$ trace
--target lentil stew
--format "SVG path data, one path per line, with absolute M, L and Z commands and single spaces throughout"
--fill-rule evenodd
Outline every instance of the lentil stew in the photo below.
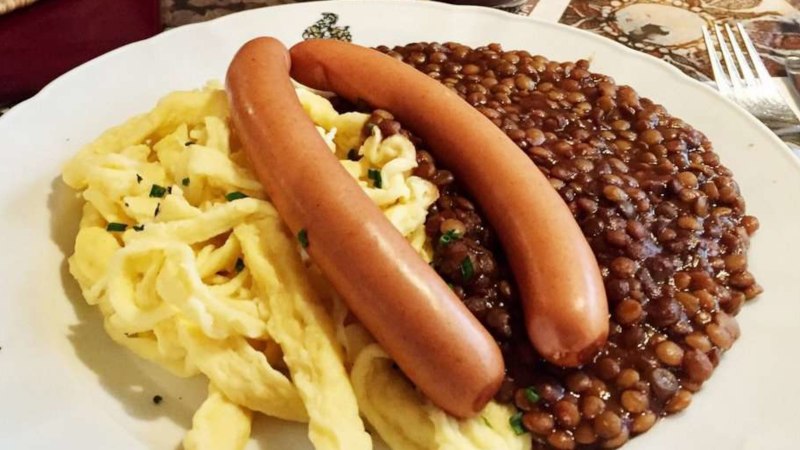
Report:
M 578 369 L 561 369 L 542 360 L 528 341 L 514 282 L 506 257 L 490 225 L 451 172 L 439 166 L 424 145 L 386 111 L 374 111 L 367 126 L 378 126 L 385 135 L 404 133 L 420 148 L 415 174 L 438 185 L 440 197 L 427 216 L 426 231 L 434 245 L 434 267 L 497 340 L 507 364 L 507 377 L 496 399 L 513 404 L 520 410 L 522 427 L 532 436 L 535 448 L 576 449 L 615 448 L 651 428 L 658 418 L 684 410 L 740 334 L 735 317 L 744 303 L 763 291 L 747 268 L 746 252 L 750 237 L 758 228 L 757 218 L 745 215 L 745 203 L 729 170 L 722 165 L 706 136 L 627 86 L 618 86 L 611 77 L 590 72 L 588 61 L 558 63 L 524 51 L 504 51 L 497 43 L 473 49 L 457 43 L 417 43 L 391 48 L 382 45 L 378 50 L 401 60 L 448 86 L 498 126 L 534 161 L 568 205 L 596 255 L 603 275 L 611 312 L 609 341 L 590 364 Z

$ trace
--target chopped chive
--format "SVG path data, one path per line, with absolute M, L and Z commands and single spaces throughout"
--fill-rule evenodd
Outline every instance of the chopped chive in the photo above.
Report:
M 136 177 L 137 183 L 141 183 L 141 182 L 143 179 L 137 172 Z
M 242 271 L 245 267 L 245 264 L 242 258 L 238 258 L 235 264 L 235 271 L 238 273 Z
M 484 416 L 482 415 L 480 416 L 485 425 L 493 429 L 493 427 L 489 420 Z
M 122 232 L 126 230 L 127 228 L 127 224 L 121 223 L 112 222 L 107 225 L 106 230 L 110 232 Z
M 382 178 L 380 170 L 376 169 L 368 169 L 368 178 L 373 181 L 373 186 L 378 189 L 382 188 Z
M 522 420 L 523 414 L 522 412 L 518 412 L 510 417 L 509 422 L 510 426 L 515 434 L 518 435 L 524 434 L 526 431 L 523 425 Z
M 132 227 L 134 231 L 140 232 L 144 230 L 144 224 L 139 224 L 141 225 L 135 225 Z
M 459 239 L 462 237 L 460 233 L 455 230 L 449 230 L 442 235 L 439 240 L 439 243 L 443 245 L 448 245 L 454 241 Z
M 525 397 L 530 402 L 528 403 L 534 404 L 540 401 L 540 396 L 537 392 L 534 387 L 529 387 L 524 390 Z
M 167 192 L 167 188 L 164 187 L 156 184 L 152 184 L 151 190 L 149 194 L 149 197 L 154 198 L 163 198 Z
M 359 161 L 364 156 L 359 154 L 357 149 L 353 148 L 348 151 L 347 156 L 348 160 L 353 161 Z
M 167 192 L 168 194 L 172 194 L 172 186 L 168 186 L 170 187 L 167 187 Z
M 187 141 L 183 144 L 187 147 L 191 145 L 195 144 L 196 141 L 192 140 L 189 140 Z
M 158 203 L 156 208 L 155 209 L 154 213 L 154 217 L 159 215 L 160 211 L 160 203 Z
M 467 281 L 473 277 L 474 273 L 474 267 L 472 262 L 468 255 L 460 262 L 460 270 L 463 280 Z
M 306 229 L 302 229 L 297 233 L 297 238 L 302 248 L 307 248 L 309 244 L 308 234 Z
M 233 192 L 232 192 L 225 195 L 226 200 L 231 201 L 249 197 L 247 195 L 241 192 L 237 191 Z
M 181 184 L 184 186 L 189 186 L 190 182 L 190 178 L 188 177 L 186 177 L 182 179 Z

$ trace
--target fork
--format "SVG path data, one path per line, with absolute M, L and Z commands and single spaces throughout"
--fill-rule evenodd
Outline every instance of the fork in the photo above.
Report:
M 702 31 L 709 56 L 715 81 L 720 93 L 741 106 L 765 124 L 783 140 L 800 145 L 800 122 L 779 92 L 747 33 L 741 23 L 737 22 L 735 26 L 747 52 L 748 58 L 742 50 L 732 27 L 726 23 L 724 34 L 718 24 L 714 24 L 714 32 L 724 63 L 724 68 L 718 56 L 715 43 L 707 26 L 702 27 Z

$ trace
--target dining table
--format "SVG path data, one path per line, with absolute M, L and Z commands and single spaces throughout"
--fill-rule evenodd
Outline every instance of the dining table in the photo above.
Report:
M 712 69 L 701 30 L 704 26 L 737 21 L 742 23 L 753 41 L 778 90 L 796 114 L 800 114 L 800 93 L 792 86 L 784 65 L 787 57 L 800 54 L 800 0 L 488 0 L 451 0 L 452 3 L 491 4 L 508 12 L 586 30 L 670 63 L 690 77 L 713 86 Z M 117 46 L 166 30 L 213 19 L 248 9 L 267 7 L 296 2 L 292 0 L 118 0 L 112 8 L 97 0 L 0 0 L 0 60 L 5 58 L 13 63 L 0 70 L 0 85 L 13 86 L 24 78 L 24 88 L 10 97 L 0 88 L 0 114 L 33 93 L 51 79 L 72 67 Z M 72 46 L 73 57 L 49 69 L 36 64 L 14 64 L 12 60 L 20 54 L 20 46 L 34 53 L 38 46 L 54 50 L 53 40 L 47 36 L 70 29 L 70 23 L 77 27 L 88 18 L 100 29 L 94 38 L 73 39 L 67 36 L 61 45 Z M 35 24 L 36 17 L 49 14 L 51 23 L 57 24 L 49 33 L 26 34 L 27 45 L 13 40 L 20 33 L 6 31 L 12 27 L 23 28 L 27 21 Z M 98 15 L 107 15 L 106 20 L 97 20 Z
M 704 82 L 713 82 L 712 70 L 701 31 L 702 26 L 738 21 L 743 23 L 780 90 L 795 108 L 800 98 L 791 88 L 784 65 L 787 57 L 800 54 L 800 0 L 506 0 L 500 9 L 550 22 L 556 22 L 592 32 L 670 63 L 691 77 Z M 120 38 L 131 40 L 172 28 L 209 20 L 248 9 L 259 8 L 297 2 L 292 0 L 124 0 L 115 2 L 115 8 L 104 7 L 110 16 L 130 18 L 124 4 L 136 5 L 128 8 L 141 11 L 158 10 L 157 14 L 136 25 L 141 31 Z M 37 14 L 36 8 L 55 10 L 54 19 L 62 23 L 79 21 L 81 13 L 75 13 L 90 6 L 92 14 L 97 14 L 96 0 L 0 0 L 0 34 L 8 27 Z M 5 44 L 0 43 L 0 58 L 15 56 L 6 49 L 16 43 L 4 38 Z M 497 4 L 498 0 L 451 0 L 452 3 Z M 79 44 L 88 47 L 102 47 L 103 43 L 84 39 Z M 0 68 L 0 77 L 23 76 L 24 74 L 4 73 Z M 113 32 L 121 34 L 117 26 Z

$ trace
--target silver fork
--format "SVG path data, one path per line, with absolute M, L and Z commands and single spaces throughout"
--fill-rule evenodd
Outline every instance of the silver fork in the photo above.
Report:
M 702 29 L 714 76 L 719 92 L 745 109 L 765 124 L 782 139 L 800 145 L 800 121 L 780 94 L 748 35 L 741 24 L 737 22 L 735 26 L 748 54 L 749 59 L 742 50 L 731 26 L 726 22 L 724 34 L 719 25 L 714 24 L 714 32 L 724 63 L 724 68 L 718 56 L 715 43 L 707 26 Z M 751 65 L 756 70 L 754 75 Z

